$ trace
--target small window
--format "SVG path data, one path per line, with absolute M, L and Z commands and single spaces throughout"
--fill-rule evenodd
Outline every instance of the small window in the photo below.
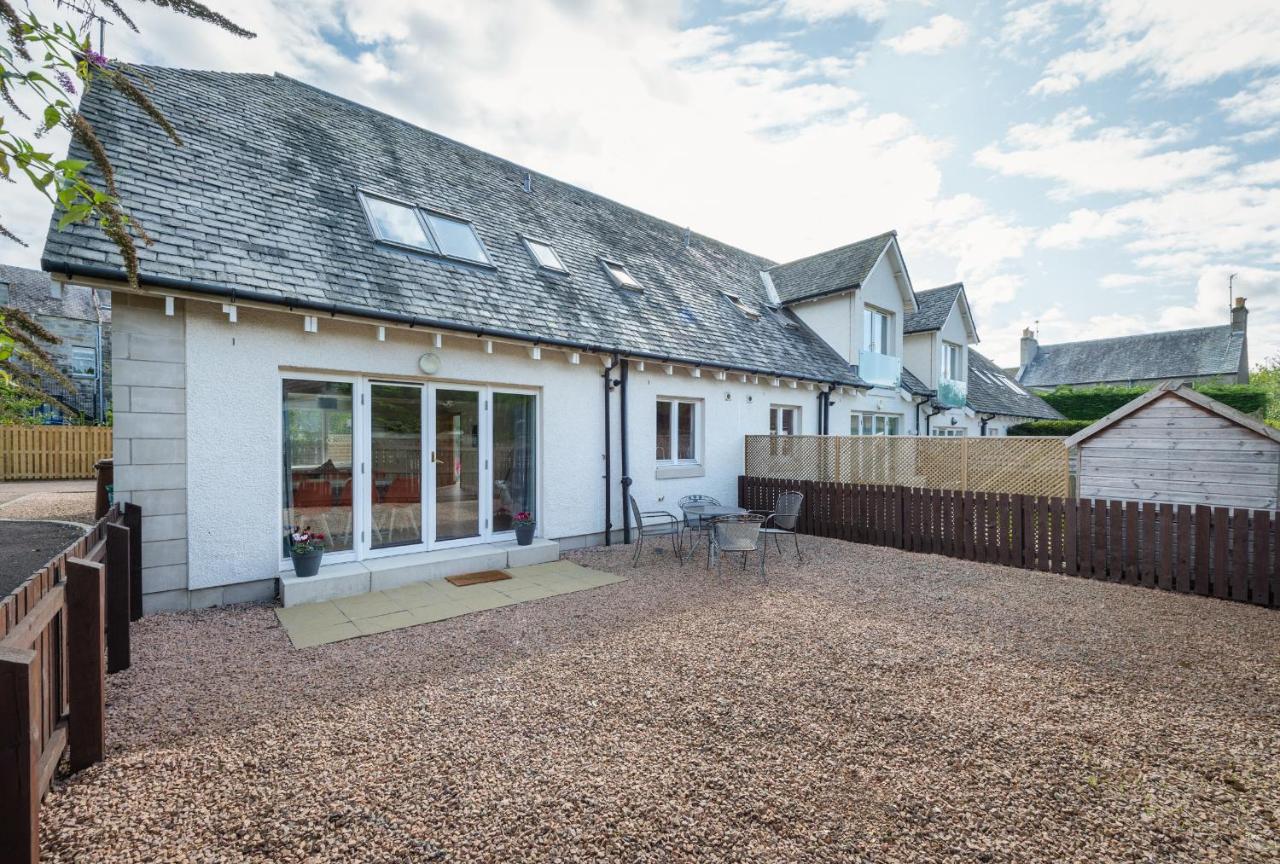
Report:
M 422 212 L 441 253 L 447 256 L 477 263 L 489 264 L 489 259 L 470 222 L 427 211 Z
M 698 429 L 700 401 L 659 398 L 656 403 L 656 443 L 655 458 L 660 465 L 697 464 L 701 461 Z
M 787 329 L 794 329 L 796 325 L 795 321 L 790 318 L 786 313 L 779 308 L 770 306 L 766 307 L 768 312 L 769 316 L 781 326 Z
M 71 373 L 73 377 L 95 377 L 97 372 L 97 354 L 94 348 L 85 346 L 72 346 L 71 351 Z
M 793 406 L 776 406 L 771 406 L 770 417 L 770 434 L 788 436 L 798 434 L 800 408 Z
M 953 427 L 934 428 L 931 433 L 933 437 L 965 437 L 966 433 L 964 428 Z
M 617 286 L 637 290 L 643 290 L 640 284 L 627 270 L 623 264 L 605 259 L 601 259 L 601 263 L 612 280 Z
M 851 416 L 851 435 L 865 435 L 892 436 L 901 434 L 902 422 L 902 415 L 896 414 L 885 414 L 866 412 L 853 412 Z
M 524 241 L 535 263 L 538 267 L 562 273 L 568 273 L 567 269 L 551 245 L 544 242 L 525 237 Z
M 415 208 L 366 195 L 361 195 L 363 200 L 376 238 L 383 241 L 433 252 L 439 251 L 419 217 L 418 212 Z
M 942 377 L 947 380 L 954 381 L 964 381 L 963 350 L 960 345 L 948 342 L 943 342 L 942 351 Z
M 885 312 L 865 306 L 864 311 L 864 351 L 886 355 L 891 355 L 891 316 Z
M 726 298 L 742 313 L 752 320 L 758 320 L 760 317 L 760 312 L 744 303 L 741 298 L 737 295 L 721 291 L 722 295 Z

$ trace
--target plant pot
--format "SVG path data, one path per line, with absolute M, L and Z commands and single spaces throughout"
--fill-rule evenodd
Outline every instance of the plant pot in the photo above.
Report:
M 302 578 L 315 576 L 318 572 L 323 554 L 323 550 L 304 553 L 290 552 L 296 576 Z
M 536 523 L 529 522 L 527 523 L 516 523 L 515 529 L 517 544 L 521 546 L 527 546 L 531 544 L 535 533 Z

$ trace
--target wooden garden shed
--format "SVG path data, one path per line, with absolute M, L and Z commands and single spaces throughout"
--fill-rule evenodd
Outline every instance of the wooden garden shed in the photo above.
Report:
M 1172 384 L 1151 390 L 1065 440 L 1068 448 L 1076 448 L 1078 495 L 1085 498 L 1104 498 L 1275 510 L 1280 496 L 1280 433 L 1259 420 L 1182 385 Z

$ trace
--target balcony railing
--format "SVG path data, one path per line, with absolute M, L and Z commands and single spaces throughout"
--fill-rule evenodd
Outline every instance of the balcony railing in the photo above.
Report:
M 942 405 L 949 407 L 963 407 L 967 400 L 967 382 L 951 380 L 943 378 L 939 382 L 937 390 L 937 401 Z
M 859 353 L 859 376 L 864 380 L 873 385 L 892 387 L 900 387 L 902 363 L 900 358 L 864 350 Z

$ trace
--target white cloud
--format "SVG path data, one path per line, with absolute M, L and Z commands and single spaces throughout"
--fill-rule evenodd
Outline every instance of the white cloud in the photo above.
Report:
M 1150 275 L 1127 273 L 1115 273 L 1104 275 L 1100 280 L 1100 284 L 1103 288 L 1114 289 L 1122 289 L 1150 283 L 1154 278 Z
M 1062 93 L 1129 69 L 1155 76 L 1166 89 L 1211 82 L 1227 74 L 1271 67 L 1280 63 L 1280 4 L 1261 0 L 1219 0 L 1210 4 L 1199 0 L 1060 0 L 1059 5 L 1080 7 L 1081 18 L 1086 21 L 1080 34 L 1087 47 L 1061 54 L 1048 63 L 1040 80 L 1031 88 L 1033 93 L 1049 94 Z
M 1260 125 L 1280 118 L 1280 75 L 1272 78 L 1255 81 L 1245 88 L 1232 96 L 1221 99 L 1218 104 L 1232 122 L 1245 125 Z
M 1057 0 L 1042 0 L 1026 6 L 1011 8 L 1006 12 L 1000 34 L 1000 41 L 1007 46 L 1023 43 L 1039 43 L 1057 30 L 1056 12 Z
M 925 24 L 910 29 L 899 36 L 885 40 L 885 44 L 897 53 L 904 54 L 937 54 L 948 48 L 964 43 L 968 39 L 969 31 L 968 26 L 962 21 L 950 15 L 940 13 Z
M 854 15 L 872 21 L 880 20 L 887 14 L 888 8 L 887 0 L 783 0 L 778 4 L 779 12 L 785 17 L 798 19 L 810 23 L 815 23 Z
M 975 154 L 975 162 L 1009 176 L 1030 177 L 1054 181 L 1057 196 L 1158 190 L 1214 174 L 1236 159 L 1230 148 L 1214 145 L 1188 149 L 1168 149 L 1185 138 L 1185 130 L 1160 124 L 1139 130 L 1120 127 L 1092 128 L 1095 122 L 1082 107 L 1062 112 L 1047 124 L 1023 123 L 1010 128 L 1002 145 L 987 145 Z

